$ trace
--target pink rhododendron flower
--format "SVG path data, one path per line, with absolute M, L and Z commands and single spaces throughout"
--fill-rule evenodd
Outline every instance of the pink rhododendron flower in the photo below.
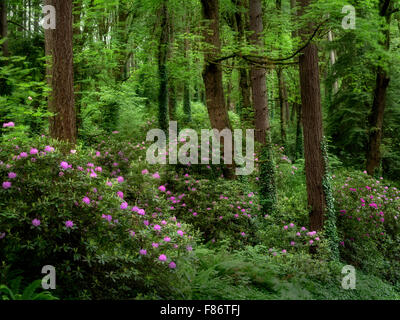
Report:
M 11 188 L 12 184 L 11 182 L 7 181 L 3 182 L 2 185 L 3 189 L 7 189 Z
M 41 223 L 39 219 L 33 219 L 32 221 L 32 225 L 34 225 L 36 227 L 40 225 Z
M 8 175 L 9 178 L 12 179 L 16 178 L 17 174 L 13 172 L 9 172 Z
M 117 179 L 118 183 L 120 183 L 124 182 L 124 178 L 121 176 L 120 175 Z
M 3 127 L 14 127 L 15 126 L 14 122 L 10 122 L 6 123 L 3 123 Z
M 67 228 L 72 228 L 74 225 L 73 221 L 69 220 L 65 222 L 66 229 Z
M 167 258 L 165 254 L 161 254 L 158 259 L 161 261 L 166 261 L 167 259 Z
M 63 161 L 60 163 L 60 166 L 62 169 L 67 170 L 69 168 L 69 164 L 67 162 Z
M 85 197 L 81 200 L 86 204 L 90 204 L 90 200 L 91 202 L 90 198 L 86 197 Z
M 152 177 L 156 179 L 159 179 L 160 177 L 159 173 L 157 172 L 153 174 Z
M 44 150 L 47 152 L 53 152 L 54 150 L 54 148 L 50 146 L 46 146 Z
M 122 191 L 118 191 L 117 194 L 117 196 L 121 198 L 122 200 L 124 196 L 124 195 Z
M 176 265 L 172 260 L 169 264 L 169 268 L 173 269 L 176 268 Z
M 147 250 L 143 249 L 142 249 L 138 252 L 142 255 L 146 255 L 147 254 Z

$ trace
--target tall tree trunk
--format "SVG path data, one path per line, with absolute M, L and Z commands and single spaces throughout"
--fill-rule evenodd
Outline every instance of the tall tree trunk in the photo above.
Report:
M 251 118 L 250 115 L 252 109 L 251 100 L 250 77 L 247 69 L 248 65 L 242 58 L 239 63 L 239 77 L 240 99 L 240 118 L 242 123 L 249 123 L 254 125 L 254 118 Z M 246 28 L 246 14 L 248 14 L 248 10 L 243 12 L 243 9 L 247 9 L 245 0 L 235 0 L 235 4 L 237 8 L 235 15 L 236 23 L 236 30 L 238 34 L 238 38 L 237 39 L 238 43 L 246 43 L 246 36 L 245 32 Z
M 280 110 L 280 114 L 281 136 L 282 144 L 286 149 L 286 142 L 287 144 L 286 136 L 286 132 L 287 126 L 289 119 L 289 112 L 288 99 L 286 85 L 282 68 L 279 67 L 276 69 L 278 81 L 279 101 Z
M 224 129 L 231 129 L 231 125 L 229 119 L 224 97 L 222 77 L 222 66 L 214 60 L 221 55 L 221 47 L 219 25 L 219 0 L 201 0 L 202 8 L 202 18 L 207 21 L 207 26 L 204 30 L 203 37 L 209 48 L 204 54 L 205 65 L 202 76 L 204 81 L 205 89 L 205 98 L 211 125 L 212 128 L 221 131 Z M 225 174 L 228 178 L 234 178 L 234 164 L 231 165 L 228 165 Z
M 120 1 L 118 9 L 118 19 L 116 36 L 118 45 L 117 66 L 115 71 L 116 75 L 116 81 L 119 82 L 125 80 L 127 77 L 127 60 L 128 56 L 127 47 L 128 40 L 127 21 L 129 14 L 128 10 L 124 2 Z
M 55 114 L 50 119 L 50 135 L 54 138 L 75 143 L 76 141 L 76 122 L 74 102 L 73 69 L 73 54 L 72 47 L 73 33 L 72 0 L 56 1 L 58 0 L 45 0 L 43 4 L 54 6 L 56 11 L 56 29 L 49 29 L 45 30 L 45 40 L 46 56 L 50 57 L 48 62 L 49 66 L 47 69 L 48 83 L 51 89 L 51 93 L 48 99 L 48 106 L 50 111 Z
M 3 40 L 5 39 L 1 47 L 3 57 L 9 57 L 8 36 L 7 10 L 7 0 L 0 0 L 0 39 Z M 9 95 L 11 92 L 11 86 L 7 84 L 7 79 L 5 78 L 0 78 L 0 96 L 5 95 Z M 0 67 L 1 67 L 7 64 L 7 61 L 1 61 L 0 63 Z
M 83 46 L 83 42 L 81 36 L 80 22 L 82 9 L 83 5 L 82 0 L 75 0 L 73 3 L 73 49 L 77 52 L 81 52 Z M 82 124 L 81 109 L 81 97 L 82 85 L 81 64 L 77 64 L 75 59 L 74 66 L 75 102 L 76 110 L 76 130 L 78 131 Z
M 302 111 L 301 104 L 294 103 L 293 109 L 296 109 L 297 111 L 296 135 L 295 146 L 295 160 L 297 160 L 301 158 L 303 158 L 303 148 L 302 129 L 301 123 L 302 119 Z
M 168 127 L 167 98 L 167 89 L 168 83 L 167 68 L 166 64 L 167 60 L 168 44 L 168 21 L 167 0 L 163 0 L 161 10 L 161 29 L 160 40 L 158 50 L 158 62 L 159 80 L 158 111 L 159 123 L 160 129 L 166 132 Z
M 168 81 L 168 110 L 169 120 L 172 121 L 176 121 L 176 107 L 177 103 L 176 92 L 176 79 L 173 74 L 169 74 Z M 174 54 L 173 49 L 173 47 L 175 35 L 174 25 L 172 17 L 172 13 L 168 15 L 169 35 L 169 41 L 168 54 L 167 59 L 171 60 Z
M 184 92 L 183 105 L 183 109 L 185 116 L 185 122 L 190 123 L 192 119 L 191 112 L 191 104 L 190 87 L 190 83 L 189 79 L 184 79 Z M 186 18 L 186 35 L 184 41 L 184 57 L 188 66 L 190 66 L 190 62 L 188 53 L 189 49 L 189 41 L 188 37 L 190 32 L 190 20 Z M 187 76 L 190 77 L 190 70 L 188 67 L 186 71 L 187 72 Z
M 273 214 L 276 208 L 275 168 L 272 155 L 269 115 L 266 82 L 266 72 L 265 68 L 252 65 L 250 72 L 251 84 L 252 90 L 253 104 L 255 112 L 255 140 L 261 144 L 260 165 L 260 203 L 264 213 Z M 249 6 L 250 22 L 250 31 L 252 31 L 250 38 L 251 43 L 255 46 L 258 53 L 262 53 L 262 49 L 264 45 L 262 37 L 263 27 L 263 21 L 262 0 L 250 0 Z
M 310 43 L 302 52 L 299 59 L 302 108 L 302 114 L 305 160 L 306 182 L 307 188 L 308 202 L 311 208 L 310 217 L 310 228 L 314 231 L 318 231 L 322 229 L 324 224 L 326 203 L 323 185 L 323 179 L 325 172 L 325 165 L 322 150 L 323 131 L 322 118 L 320 84 L 318 61 L 318 51 L 317 47 L 314 43 Z M 312 27 L 310 26 L 300 31 L 303 41 L 306 41 Z M 301 8 L 301 15 L 310 3 L 310 0 L 300 0 Z
M 8 33 L 7 12 L 7 0 L 0 0 L 0 33 L 1 39 L 4 39 L 8 37 Z M 4 57 L 8 57 L 9 55 L 8 41 L 7 39 L 3 42 L 2 47 L 3 58 Z
M 267 130 L 269 133 L 270 127 L 267 100 L 266 77 L 266 69 L 256 66 L 252 66 L 250 72 L 252 92 L 255 115 L 255 140 L 259 142 L 264 146 L 267 142 Z M 252 44 L 261 49 L 263 46 L 262 34 L 263 30 L 262 9 L 262 5 L 261 0 L 250 0 L 249 13 L 250 11 L 250 29 L 253 33 L 250 37 Z
M 383 67 L 379 66 L 376 77 L 376 86 L 374 92 L 374 97 L 371 112 L 369 118 L 369 136 L 367 148 L 366 165 L 366 169 L 369 175 L 373 175 L 380 165 L 381 159 L 381 154 L 380 150 L 382 137 L 383 123 L 384 115 L 386 104 L 387 89 L 389 85 L 390 78 L 387 72 Z M 385 42 L 382 44 L 387 51 L 390 51 L 390 26 L 393 7 L 394 2 L 390 0 L 380 0 L 379 6 L 380 16 L 385 18 L 386 22 L 386 28 L 384 32 Z

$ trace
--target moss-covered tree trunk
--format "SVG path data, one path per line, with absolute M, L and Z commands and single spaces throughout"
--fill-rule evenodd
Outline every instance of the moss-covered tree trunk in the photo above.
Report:
M 264 214 L 270 214 L 275 211 L 276 201 L 276 194 L 274 166 L 272 151 L 269 115 L 267 94 L 266 81 L 266 72 L 265 68 L 252 65 L 250 72 L 253 105 L 255 113 L 255 140 L 261 145 L 260 166 L 260 202 L 262 206 Z M 261 0 L 250 0 L 249 4 L 250 26 L 250 30 L 252 33 L 250 37 L 251 44 L 255 45 L 257 53 L 262 53 L 264 45 L 262 37 L 263 29 L 263 17 L 262 4 Z

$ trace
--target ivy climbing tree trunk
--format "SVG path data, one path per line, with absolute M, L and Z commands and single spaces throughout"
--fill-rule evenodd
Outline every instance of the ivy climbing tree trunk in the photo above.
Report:
M 267 94 L 266 81 L 266 69 L 258 66 L 252 65 L 250 72 L 251 86 L 252 90 L 253 104 L 255 115 L 255 140 L 261 145 L 260 164 L 260 201 L 264 214 L 270 214 L 275 211 L 276 201 L 276 192 L 274 166 L 272 154 L 269 115 Z M 263 29 L 262 8 L 262 4 L 261 0 L 250 0 L 249 4 L 250 26 L 251 35 L 250 40 L 251 44 L 256 48 L 256 53 L 262 53 L 264 44 L 262 37 Z
M 215 60 L 221 55 L 221 47 L 219 27 L 219 0 L 201 0 L 202 8 L 202 18 L 207 21 L 203 32 L 204 40 L 207 44 L 207 48 L 204 54 L 205 65 L 202 76 L 204 81 L 205 89 L 205 99 L 211 125 L 212 128 L 221 131 L 224 129 L 231 129 L 230 123 L 224 97 L 222 77 L 222 66 Z M 225 176 L 232 179 L 234 176 L 234 163 L 226 165 Z M 220 146 L 224 146 L 222 142 Z M 223 147 L 221 153 L 223 155 Z
M 48 86 L 52 89 L 48 99 L 48 109 L 55 114 L 50 118 L 50 135 L 54 138 L 72 143 L 76 143 L 76 122 L 74 100 L 73 67 L 73 53 L 72 49 L 73 33 L 72 0 L 56 1 L 58 0 L 45 0 L 44 4 L 53 6 L 56 11 L 56 29 L 45 29 L 45 46 L 46 56 L 49 56 L 47 71 Z
M 386 70 L 381 66 L 379 66 L 377 71 L 376 80 L 376 88 L 375 86 L 372 108 L 369 118 L 369 136 L 367 148 L 366 169 L 369 175 L 373 175 L 380 165 L 381 159 L 381 150 L 380 152 L 382 138 L 383 122 L 386 103 L 387 90 L 390 82 L 390 78 Z M 385 42 L 381 45 L 383 45 L 386 51 L 390 51 L 390 25 L 394 2 L 390 0 L 380 0 L 379 5 L 379 15 L 385 18 L 386 24 L 384 31 Z
M 323 139 L 322 115 L 318 56 L 318 51 L 317 46 L 313 43 L 309 43 L 302 51 L 299 59 L 302 108 L 302 114 L 305 160 L 306 182 L 307 187 L 308 203 L 311 207 L 310 218 L 310 226 L 311 230 L 316 231 L 322 230 L 324 223 L 324 217 L 326 205 L 323 183 L 325 171 L 325 165 L 321 147 Z M 309 35 L 313 26 L 310 25 L 299 31 L 304 42 Z M 301 7 L 300 14 L 303 14 L 305 8 L 310 4 L 310 0 L 300 0 Z

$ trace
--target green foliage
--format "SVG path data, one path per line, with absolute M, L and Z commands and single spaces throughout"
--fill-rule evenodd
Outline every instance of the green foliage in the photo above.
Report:
M 22 277 L 18 277 L 20 278 L 14 279 L 11 283 L 10 288 L 5 285 L 0 285 L 0 299 L 5 300 L 58 300 L 58 298 L 52 295 L 52 293 L 48 291 L 36 292 L 41 286 L 42 280 L 35 280 L 24 289 L 22 293 L 18 293 Z
M 263 214 L 271 214 L 273 215 L 276 209 L 276 197 L 275 174 L 275 167 L 272 154 L 271 145 L 267 144 L 261 147 L 260 164 L 260 202 Z
M 167 297 L 171 295 L 173 290 L 168 285 L 175 281 L 173 269 L 169 272 L 168 263 L 174 261 L 178 266 L 181 252 L 186 252 L 186 246 L 192 241 L 186 236 L 179 236 L 176 231 L 183 230 L 186 234 L 191 229 L 183 224 L 175 223 L 176 219 L 165 212 L 163 219 L 167 221 L 163 229 L 162 235 L 154 231 L 152 225 L 161 224 L 161 216 L 146 217 L 128 208 L 124 211 L 121 206 L 125 201 L 142 207 L 146 205 L 146 201 L 139 203 L 137 199 L 141 191 L 130 189 L 130 179 L 135 179 L 142 174 L 131 172 L 124 182 L 117 182 L 116 176 L 110 180 L 105 177 L 111 176 L 107 169 L 108 159 L 119 154 L 101 152 L 101 157 L 80 148 L 73 153 L 61 154 L 63 147 L 61 143 L 42 137 L 34 139 L 17 139 L 3 140 L 0 155 L 1 162 L 0 171 L 1 182 L 10 180 L 11 188 L 0 188 L 0 221 L 2 238 L 0 242 L 0 254 L 1 260 L 16 270 L 23 270 L 25 279 L 35 279 L 43 266 L 49 264 L 55 266 L 60 285 L 55 293 L 64 297 L 75 297 L 84 293 L 91 298 L 115 298 L 132 297 L 158 287 L 157 291 L 160 296 Z M 154 179 L 149 179 L 142 184 L 141 190 L 146 192 L 147 199 L 153 199 Z M 160 244 L 160 249 L 153 248 L 152 244 L 167 236 L 171 237 L 171 243 Z M 158 261 L 159 254 L 164 254 L 169 258 L 165 263 Z M 118 190 L 127 195 L 123 200 L 116 195 Z M 148 250 L 146 255 L 138 253 L 142 249 Z M 155 209 L 148 203 L 147 212 Z M 10 179 L 10 172 L 16 173 L 16 177 Z M 43 151 L 50 145 L 55 149 Z M 121 166 L 120 173 L 128 167 Z M 73 221 L 72 227 L 66 223 Z M 25 157 L 23 151 L 30 155 Z M 179 244 L 179 249 L 173 246 Z
M 343 260 L 367 272 L 383 278 L 394 283 L 399 283 L 399 261 L 398 257 L 399 243 L 399 230 L 398 214 L 400 197 L 398 189 L 381 179 L 376 180 L 370 177 L 365 173 L 351 173 L 344 171 L 340 176 L 334 179 L 335 186 L 336 210 L 338 217 L 338 232 L 341 240 L 340 251 Z

